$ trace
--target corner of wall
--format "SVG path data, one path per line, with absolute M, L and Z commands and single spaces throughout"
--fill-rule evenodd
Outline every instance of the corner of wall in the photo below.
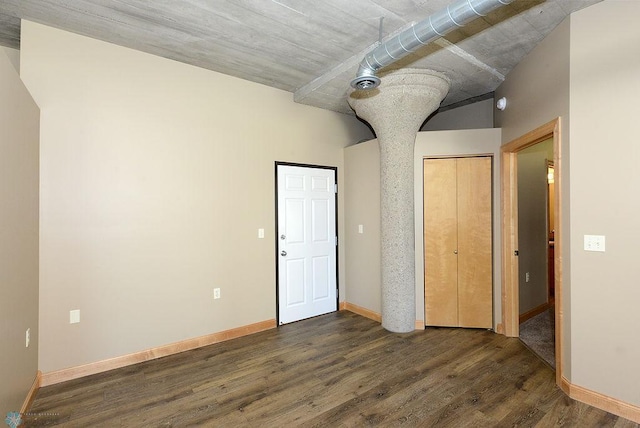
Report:
M 4 303 L 0 316 L 2 352 L 0 352 L 0 414 L 4 415 L 10 411 L 19 411 L 32 385 L 38 369 L 39 317 L 38 311 L 39 307 L 39 109 L 20 79 L 13 65 L 5 55 L 0 52 L 0 153 L 0 226 L 2 237 L 0 241 L 0 253 L 4 254 L 0 262 L 0 275 L 2 283 L 0 290 L 0 301 Z M 27 334 L 30 342 L 27 347 Z
M 11 63 L 18 74 L 20 73 L 20 52 L 19 50 L 6 47 L 1 47 L 2 50 L 5 54 Z

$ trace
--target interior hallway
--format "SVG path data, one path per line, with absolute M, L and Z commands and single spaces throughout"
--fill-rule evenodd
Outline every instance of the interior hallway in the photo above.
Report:
M 527 320 L 520 324 L 520 338 L 524 344 L 552 367 L 555 369 L 555 325 L 554 308 L 553 306 L 539 314 Z

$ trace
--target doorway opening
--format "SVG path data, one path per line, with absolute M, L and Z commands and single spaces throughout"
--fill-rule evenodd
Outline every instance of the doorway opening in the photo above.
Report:
M 519 194 L 518 189 L 518 153 L 545 140 L 551 139 L 553 148 L 554 193 L 552 206 L 554 222 L 553 233 L 553 307 L 554 319 L 556 383 L 562 388 L 563 360 L 563 339 L 562 272 L 562 198 L 562 174 L 560 130 L 561 125 L 560 117 L 512 141 L 501 148 L 502 158 L 502 264 L 502 312 L 503 328 L 505 335 L 512 337 L 520 337 L 520 294 L 519 285 L 520 281 L 519 250 L 518 205 Z
M 553 139 L 550 138 L 517 152 L 518 220 L 519 308 L 520 340 L 554 369 L 555 367 L 555 331 L 554 296 L 552 291 L 554 287 L 553 272 L 553 233 L 555 219 L 550 196 L 554 194 L 554 183 L 550 176 L 550 167 L 553 163 Z

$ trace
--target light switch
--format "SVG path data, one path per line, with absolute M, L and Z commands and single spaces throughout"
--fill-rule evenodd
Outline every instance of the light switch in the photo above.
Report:
M 363 225 L 361 224 L 359 225 L 358 226 L 358 232 L 359 234 L 363 234 Z
M 258 237 L 259 239 L 263 239 L 265 237 L 264 230 L 265 229 L 262 228 L 258 229 Z
M 80 322 L 80 310 L 71 310 L 69 313 L 69 323 L 71 324 Z
M 584 250 L 587 251 L 601 252 L 605 252 L 605 236 L 597 235 L 584 235 Z

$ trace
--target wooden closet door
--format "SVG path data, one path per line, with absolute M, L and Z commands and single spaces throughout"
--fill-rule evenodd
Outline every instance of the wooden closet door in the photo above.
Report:
M 457 242 L 457 224 L 456 159 L 424 159 L 424 240 L 425 262 L 425 324 L 435 326 L 458 326 L 458 312 L 457 257 L 455 253 Z
M 492 218 L 491 214 L 492 202 L 491 157 L 477 157 L 475 158 L 457 158 L 458 264 L 458 322 L 460 327 L 491 328 L 493 323 L 492 304 L 492 285 L 493 281 L 492 270 Z

